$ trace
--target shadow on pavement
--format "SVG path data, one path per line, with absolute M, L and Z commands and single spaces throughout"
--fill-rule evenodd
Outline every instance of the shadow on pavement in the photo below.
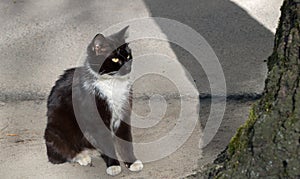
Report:
M 195 30 L 206 39 L 215 52 L 222 66 L 225 76 L 227 88 L 227 97 L 230 96 L 236 101 L 243 100 L 243 96 L 248 97 L 250 101 L 256 99 L 255 94 L 260 94 L 263 88 L 266 71 L 266 65 L 264 62 L 271 53 L 274 35 L 245 11 L 234 3 L 227 0 L 214 0 L 210 1 L 206 0 L 201 1 L 191 0 L 184 1 L 178 0 L 167 0 L 163 1 L 155 0 L 144 0 L 150 12 L 152 17 L 161 17 L 175 20 L 187 25 Z M 200 95 L 200 99 L 209 99 L 203 101 L 200 111 L 209 111 L 208 107 L 210 106 L 209 98 L 204 97 L 209 96 L 210 92 L 209 82 L 201 66 L 192 55 L 180 47 L 174 44 L 170 44 L 178 59 L 191 75 L 196 85 Z M 210 156 L 215 155 L 227 145 L 234 132 L 231 128 L 236 128 L 245 121 L 248 113 L 244 111 L 238 115 L 241 119 L 227 119 L 223 120 L 218 132 L 211 143 L 203 150 L 204 158 L 199 161 L 199 163 L 205 163 L 205 155 Z M 249 103 L 242 103 L 238 102 L 237 108 L 243 109 L 248 109 Z M 200 114 L 200 120 L 203 128 L 206 123 L 205 114 Z M 226 108 L 225 114 L 229 114 L 237 110 Z M 254 94 L 255 99 L 251 99 L 251 94 Z M 167 37 L 171 34 L 164 33 Z M 235 100 L 234 95 L 238 97 Z M 160 29 L 164 32 L 164 28 Z M 237 103 L 233 101 L 233 104 Z
M 228 94 L 245 93 L 261 93 L 266 71 L 266 66 L 263 61 L 270 55 L 273 41 L 273 34 L 267 29 L 253 18 L 245 11 L 235 4 L 227 0 L 198 1 L 194 0 L 181 1 L 179 0 L 167 0 L 163 1 L 155 0 L 144 0 L 144 1 L 153 17 L 160 17 L 172 19 L 178 21 L 191 27 L 204 37 L 213 49 L 218 57 L 224 71 L 227 85 L 227 90 Z M 192 76 L 200 93 L 210 93 L 208 81 L 201 67 L 192 56 L 178 46 L 170 44 L 176 54 L 180 62 Z

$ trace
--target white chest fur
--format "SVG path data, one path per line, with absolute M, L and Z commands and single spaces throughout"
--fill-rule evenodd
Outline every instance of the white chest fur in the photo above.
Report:
M 124 112 L 124 107 L 128 105 L 128 99 L 130 88 L 130 84 L 128 80 L 129 79 L 113 78 L 99 78 L 99 79 L 95 81 L 91 84 L 84 84 L 84 87 L 90 89 L 88 90 L 94 89 L 96 88 L 98 92 L 102 97 L 106 98 L 107 102 L 112 113 L 112 115 L 110 127 L 112 131 L 114 131 L 119 128 L 121 120 L 123 116 Z M 95 92 L 95 90 L 91 91 Z

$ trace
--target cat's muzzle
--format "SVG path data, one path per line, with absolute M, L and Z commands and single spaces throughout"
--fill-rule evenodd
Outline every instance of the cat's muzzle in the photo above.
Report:
M 122 76 L 125 75 L 129 74 L 131 72 L 132 60 L 131 60 L 127 62 L 119 69 L 118 74 Z

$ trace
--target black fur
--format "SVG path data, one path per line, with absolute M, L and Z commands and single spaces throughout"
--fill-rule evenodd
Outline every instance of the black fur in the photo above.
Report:
M 88 121 L 92 118 L 90 110 L 90 101 L 94 101 L 99 114 L 105 127 L 110 130 L 110 126 L 112 114 L 108 103 L 104 95 L 94 89 L 96 93 L 92 93 L 84 87 L 84 83 L 89 85 L 96 80 L 90 69 L 99 74 L 120 75 L 125 75 L 129 73 L 131 69 L 131 62 L 132 60 L 131 51 L 125 41 L 124 35 L 127 27 L 118 33 L 105 38 L 102 34 L 97 34 L 88 47 L 87 52 L 88 56 L 85 65 L 81 67 L 69 69 L 64 72 L 56 82 L 49 95 L 47 105 L 47 113 L 48 121 L 44 136 L 46 141 L 47 153 L 49 161 L 55 164 L 63 163 L 72 160 L 76 155 L 85 149 L 98 149 L 103 151 L 102 156 L 106 163 L 107 167 L 120 164 L 116 156 L 116 150 L 117 150 L 128 168 L 136 159 L 133 153 L 133 149 L 131 143 L 121 146 L 116 146 L 118 142 L 114 141 L 113 134 L 103 136 L 96 136 L 97 139 L 101 139 L 101 141 L 96 140 L 94 144 L 86 138 L 86 134 L 92 133 L 91 129 L 83 129 L 79 127 L 76 117 L 85 120 L 93 126 L 96 120 Z M 124 115 L 126 119 L 122 119 L 119 128 L 113 131 L 116 136 L 126 141 L 132 142 L 130 122 L 131 102 L 131 93 L 128 93 L 128 106 L 125 106 Z M 80 115 L 75 115 L 74 103 L 78 103 L 80 108 L 85 109 L 85 111 L 80 110 Z M 112 58 L 119 58 L 119 63 L 112 62 Z

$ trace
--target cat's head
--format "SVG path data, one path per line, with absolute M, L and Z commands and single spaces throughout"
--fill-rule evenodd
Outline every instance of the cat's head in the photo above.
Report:
M 105 36 L 101 34 L 97 34 L 89 45 L 87 49 L 88 59 L 87 57 L 87 62 L 91 69 L 97 73 L 101 75 L 122 76 L 127 74 L 131 71 L 132 59 L 131 49 L 128 47 L 128 43 L 125 42 L 126 36 L 126 32 L 129 26 L 127 26 L 118 32 L 114 34 L 109 36 Z

